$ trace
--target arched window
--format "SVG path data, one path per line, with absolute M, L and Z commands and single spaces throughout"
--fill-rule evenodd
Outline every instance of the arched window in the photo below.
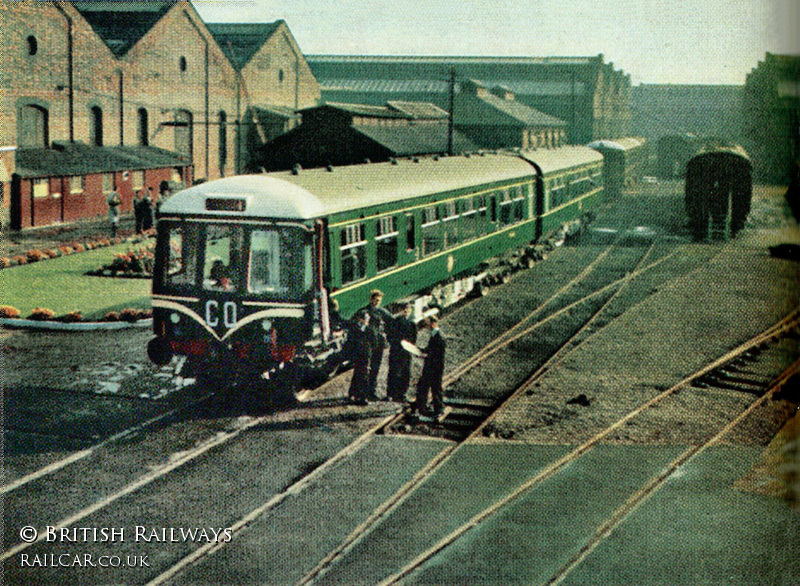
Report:
M 278 79 L 279 83 L 282 83 L 284 80 L 285 75 L 283 69 L 280 69 L 278 73 Z
M 218 115 L 219 127 L 219 165 L 220 171 L 224 176 L 224 170 L 226 166 L 227 158 L 227 116 L 225 111 L 221 110 Z
M 94 106 L 91 108 L 90 133 L 90 143 L 96 146 L 103 146 L 103 116 L 102 109 L 98 106 Z
M 36 105 L 25 105 L 19 109 L 19 117 L 17 129 L 17 143 L 19 147 L 38 148 L 44 148 L 48 146 L 49 142 L 49 115 L 47 109 Z
M 185 72 L 187 69 L 187 61 L 184 55 L 179 58 L 179 68 L 181 72 Z
M 142 146 L 148 146 L 149 144 L 148 111 L 144 108 L 139 108 L 138 111 L 138 119 L 137 117 L 139 144 Z
M 38 51 L 38 42 L 35 36 L 31 35 L 27 37 L 28 56 L 36 55 Z
M 191 159 L 193 154 L 193 115 L 187 110 L 178 110 L 175 114 L 175 130 L 174 134 L 175 142 L 175 151 L 185 155 Z

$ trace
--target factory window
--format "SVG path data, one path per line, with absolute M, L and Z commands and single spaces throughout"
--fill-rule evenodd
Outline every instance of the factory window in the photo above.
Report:
M 114 189 L 114 173 L 107 173 L 102 175 L 102 191 L 104 195 L 110 192 Z
M 142 146 L 148 146 L 149 142 L 148 113 L 145 108 L 139 108 L 137 114 L 137 119 L 139 143 Z
M 227 117 L 226 112 L 221 110 L 218 115 L 219 127 L 218 139 L 219 145 L 219 150 L 218 154 L 219 160 L 219 168 L 222 175 L 223 175 L 227 160 Z
M 360 223 L 346 227 L 342 230 L 340 243 L 341 259 L 342 284 L 353 282 L 366 277 L 366 243 L 364 226 Z
M 48 127 L 49 117 L 47 109 L 36 105 L 25 105 L 19 109 L 19 118 L 17 138 L 17 143 L 19 147 L 40 148 L 48 147 Z
M 145 184 L 145 171 L 141 170 L 132 172 L 132 189 L 139 190 L 143 188 Z
M 178 110 L 175 114 L 174 127 L 175 125 L 174 135 L 175 151 L 186 156 L 191 159 L 193 155 L 193 117 L 190 111 L 184 110 Z
M 376 223 L 377 270 L 382 271 L 397 265 L 398 259 L 398 240 L 397 219 L 393 216 L 378 219 Z
M 84 189 L 83 176 L 77 175 L 79 176 L 71 176 L 69 180 L 70 182 L 70 194 L 82 193 Z
M 33 187 L 33 197 L 38 199 L 46 197 L 50 195 L 49 179 L 45 178 L 43 179 L 35 179 L 32 181 Z
M 278 73 L 278 79 L 279 83 L 282 83 L 283 82 L 285 77 L 284 70 L 282 69 L 280 69 Z
M 187 61 L 184 55 L 179 58 L 179 68 L 181 72 L 185 72 L 187 69 Z
M 90 113 L 90 143 L 96 146 L 103 146 L 103 116 L 102 109 L 98 106 L 92 106 Z
M 27 37 L 28 56 L 36 55 L 38 51 L 38 42 L 35 36 L 31 35 Z

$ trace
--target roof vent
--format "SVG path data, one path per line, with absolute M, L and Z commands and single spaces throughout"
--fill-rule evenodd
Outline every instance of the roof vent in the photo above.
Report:
M 419 163 L 420 161 L 419 157 L 414 157 L 413 160 L 414 163 Z
M 434 156 L 432 157 L 434 161 L 438 161 L 439 160 L 439 156 L 438 154 L 434 154 L 436 155 L 432 155 Z
M 329 172 L 333 172 L 333 166 L 329 164 L 329 165 L 326 166 L 326 170 Z
M 293 175 L 298 175 L 300 171 L 302 168 L 300 164 L 298 163 L 293 166 L 291 171 Z
M 392 157 L 391 159 L 390 157 L 390 164 L 393 165 L 398 165 L 398 161 L 396 158 Z

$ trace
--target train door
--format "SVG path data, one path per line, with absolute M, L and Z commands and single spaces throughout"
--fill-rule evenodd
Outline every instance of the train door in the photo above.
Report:
M 543 231 L 543 219 L 546 212 L 545 199 L 545 186 L 541 175 L 537 174 L 535 182 L 535 192 L 534 196 L 535 200 L 535 215 L 537 219 L 535 230 L 535 238 L 537 241 L 541 238 Z

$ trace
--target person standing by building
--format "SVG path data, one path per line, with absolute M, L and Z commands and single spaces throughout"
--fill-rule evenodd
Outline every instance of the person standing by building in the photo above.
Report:
M 424 361 L 422 372 L 417 385 L 415 402 L 412 406 L 410 414 L 425 414 L 429 391 L 432 399 L 432 417 L 437 420 L 443 413 L 443 380 L 446 341 L 438 326 L 438 317 L 429 315 L 424 324 L 430 331 L 430 337 L 427 347 L 422 350 Z
M 142 212 L 142 203 L 144 196 L 143 190 L 139 190 L 135 195 L 133 199 L 133 207 L 135 222 L 135 231 L 136 235 L 141 234 L 142 230 L 143 217 Z
M 348 342 L 352 353 L 351 357 L 353 364 L 353 373 L 348 393 L 349 401 L 354 404 L 366 406 L 369 388 L 370 366 L 373 345 L 372 332 L 369 327 L 370 317 L 368 312 L 361 310 L 355 316 L 355 326 L 350 329 Z
M 116 237 L 117 235 L 120 219 L 120 213 L 119 208 L 121 204 L 121 198 L 116 190 L 112 190 L 107 197 L 108 215 L 111 226 L 111 231 L 112 237 Z
M 148 187 L 147 192 L 141 202 L 142 216 L 142 231 L 147 231 L 153 227 L 153 199 L 152 188 Z
M 384 293 L 376 289 L 370 292 L 370 297 L 369 304 L 360 311 L 366 311 L 369 315 L 369 326 L 372 331 L 373 337 L 373 345 L 370 363 L 370 374 L 368 392 L 366 397 L 370 400 L 377 400 L 377 381 L 386 343 L 386 332 L 394 318 L 385 308 L 380 307 Z
M 404 402 L 409 385 L 411 369 L 411 354 L 401 346 L 401 342 L 406 341 L 412 344 L 416 344 L 417 336 L 417 327 L 411 316 L 413 309 L 413 305 L 409 303 L 403 307 L 403 314 L 394 319 L 388 337 L 390 345 L 389 358 L 389 368 L 387 378 L 387 397 L 394 402 Z

